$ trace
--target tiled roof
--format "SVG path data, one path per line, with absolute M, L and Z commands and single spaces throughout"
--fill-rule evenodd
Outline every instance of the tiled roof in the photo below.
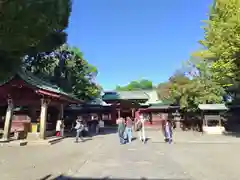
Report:
M 149 109 L 168 109 L 172 107 L 178 107 L 176 106 L 171 106 L 172 103 L 169 101 L 160 101 L 153 103 L 149 104 L 148 110 Z
M 23 80 L 27 83 L 39 89 L 47 91 L 68 97 L 76 101 L 80 101 L 79 102 L 81 101 L 73 95 L 64 91 L 59 87 L 56 85 L 54 85 L 49 82 L 43 80 L 33 75 L 31 72 L 20 69 L 16 74 L 9 78 L 4 82 L 0 85 L 1 86 L 5 84 L 10 81 L 17 75 Z
M 149 104 L 158 103 L 162 101 L 160 100 L 159 100 L 157 92 L 154 90 L 150 90 L 152 91 L 145 91 L 145 92 L 148 96 L 149 97 L 147 102 L 145 102 Z
M 105 92 L 104 96 L 102 97 L 104 101 L 117 100 L 143 100 L 147 101 L 144 103 L 140 103 L 141 106 L 148 106 L 149 109 L 168 109 L 173 103 L 170 101 L 165 100 L 163 101 L 158 98 L 158 95 L 156 91 L 154 90 L 144 90 L 140 91 L 119 91 L 109 92 Z
M 149 98 L 149 96 L 143 91 L 115 91 L 113 92 L 105 92 L 105 93 L 102 97 L 102 98 L 104 101 L 115 100 L 148 100 Z
M 108 104 L 100 98 L 96 98 L 86 103 L 88 105 L 97 105 L 106 106 L 110 106 L 110 104 Z

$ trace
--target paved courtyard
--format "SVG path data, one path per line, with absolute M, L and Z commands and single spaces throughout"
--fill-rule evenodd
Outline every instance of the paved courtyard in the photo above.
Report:
M 210 143 L 197 143 L 197 141 L 191 133 L 179 133 L 178 137 L 180 143 L 169 145 L 162 142 L 161 134 L 157 132 L 147 132 L 151 138 L 147 144 L 143 144 L 136 140 L 131 144 L 119 145 L 118 140 L 115 134 L 102 135 L 94 137 L 90 140 L 83 143 L 73 143 L 73 138 L 67 138 L 57 144 L 50 146 L 38 146 L 10 147 L 4 146 L 0 147 L 0 179 L 9 180 L 33 180 L 42 179 L 42 180 L 74 178 L 79 179 L 102 178 L 117 179 L 115 178 L 126 179 L 139 179 L 143 178 L 150 179 L 162 179 L 166 180 L 175 179 L 184 180 L 182 179 L 197 180 L 240 180 L 240 173 L 239 169 L 240 165 L 240 143 L 238 138 L 230 137 L 222 137 L 225 141 L 229 140 L 229 143 Z M 190 139 L 190 143 L 180 142 L 183 138 Z M 204 142 L 210 138 L 203 136 Z M 201 140 L 200 135 L 195 136 Z M 209 139 L 214 140 L 213 136 Z

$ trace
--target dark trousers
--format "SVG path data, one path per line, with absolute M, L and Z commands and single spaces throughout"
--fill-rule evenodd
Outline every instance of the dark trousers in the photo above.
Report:
M 172 132 L 166 132 L 165 130 L 164 134 L 165 138 L 165 142 L 171 143 L 172 141 Z
M 118 133 L 119 139 L 121 144 L 125 144 L 124 133 L 124 129 L 123 131 L 119 130 Z

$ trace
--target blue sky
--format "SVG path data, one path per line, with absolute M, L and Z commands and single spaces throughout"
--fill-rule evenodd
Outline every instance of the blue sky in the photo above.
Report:
M 189 59 L 190 53 L 199 48 L 198 40 L 203 39 L 203 31 L 200 27 L 204 24 L 200 21 L 207 19 L 207 14 L 212 0 L 100 0 L 74 0 L 73 7 L 73 11 L 70 18 L 70 22 L 68 30 L 68 43 L 73 46 L 79 47 L 84 54 L 86 60 L 97 67 L 99 72 L 97 82 L 106 90 L 114 89 L 116 85 L 125 85 L 134 80 L 147 79 L 151 80 L 156 84 L 166 81 L 174 72 L 177 69 L 181 67 L 183 61 Z

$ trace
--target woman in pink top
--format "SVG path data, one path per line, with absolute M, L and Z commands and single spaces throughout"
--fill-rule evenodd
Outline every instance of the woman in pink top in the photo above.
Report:
M 126 120 L 125 134 L 129 143 L 131 143 L 132 139 L 132 132 L 133 122 L 131 118 L 129 117 L 127 117 Z

